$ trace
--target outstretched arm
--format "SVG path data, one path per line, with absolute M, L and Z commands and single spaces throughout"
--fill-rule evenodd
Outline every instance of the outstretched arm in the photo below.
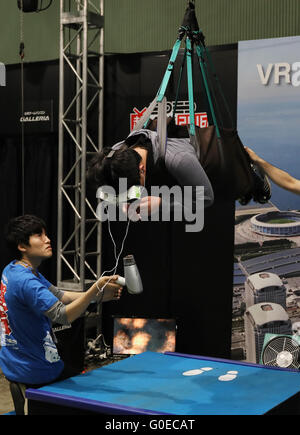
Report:
M 279 186 L 296 194 L 300 194 L 300 180 L 295 178 L 285 171 L 278 168 L 274 166 L 268 162 L 264 160 L 259 156 L 251 149 L 247 147 L 245 148 L 249 155 L 252 161 L 261 167 L 269 178 L 275 183 Z
M 122 287 L 116 283 L 118 276 L 116 275 L 113 276 L 106 276 L 102 277 L 85 292 L 63 292 L 62 296 L 59 301 L 58 301 L 44 313 L 53 323 L 70 324 L 84 313 L 88 306 L 93 300 L 97 301 L 99 290 L 104 287 L 103 293 L 101 295 L 101 302 L 117 300 L 121 297 Z

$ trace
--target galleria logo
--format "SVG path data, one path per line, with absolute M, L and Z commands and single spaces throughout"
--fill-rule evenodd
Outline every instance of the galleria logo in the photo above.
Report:
M 284 62 L 279 63 L 269 63 L 265 71 L 262 64 L 257 64 L 257 68 L 262 85 L 269 85 L 271 81 L 271 77 L 273 77 L 274 84 L 279 85 L 283 83 L 290 84 L 295 87 L 300 86 L 300 62 L 295 62 L 291 64 Z M 274 74 L 271 73 L 274 71 Z
M 4 64 L 0 62 L 0 86 L 6 86 L 6 68 Z
M 45 112 L 37 112 L 39 113 L 43 113 L 43 115 L 42 116 L 38 116 L 35 114 L 30 112 L 31 115 L 28 115 L 27 112 L 23 115 L 27 115 L 20 118 L 20 122 L 46 122 L 50 121 L 50 119 L 49 115 L 45 115 Z M 34 116 L 31 116 L 32 115 Z

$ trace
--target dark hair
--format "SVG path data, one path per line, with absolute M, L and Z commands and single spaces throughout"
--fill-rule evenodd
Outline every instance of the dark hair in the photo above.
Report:
M 98 153 L 92 158 L 88 164 L 87 175 L 87 180 L 90 185 L 94 187 L 97 187 L 105 185 L 113 187 L 117 193 L 119 190 L 119 178 L 127 178 L 127 188 L 130 188 L 131 186 L 140 184 L 139 167 L 141 157 L 133 148 L 128 148 L 126 144 L 117 149 L 114 153 L 112 157 L 107 157 L 112 150 L 112 148 L 104 148 L 102 152 Z
M 19 258 L 21 257 L 21 253 L 18 249 L 18 245 L 23 244 L 29 247 L 29 242 L 30 236 L 36 234 L 40 234 L 44 231 L 46 231 L 46 224 L 42 219 L 37 217 L 33 215 L 23 215 L 11 219 L 8 223 L 5 230 L 5 237 L 11 249 L 13 249 L 15 255 Z

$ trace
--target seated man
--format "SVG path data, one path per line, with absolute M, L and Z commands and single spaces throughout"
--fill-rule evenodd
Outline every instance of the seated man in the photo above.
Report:
M 119 179 L 126 179 L 128 189 L 134 185 L 146 186 L 147 193 L 152 186 L 173 186 L 177 185 L 181 187 L 190 186 L 192 190 L 192 204 L 193 210 L 201 201 L 205 208 L 213 204 L 214 196 L 211 184 L 197 157 L 195 150 L 188 138 L 168 138 L 164 157 L 159 155 L 159 142 L 157 132 L 146 129 L 133 131 L 126 140 L 116 144 L 111 148 L 106 148 L 90 160 L 87 176 L 88 180 L 96 186 L 110 186 L 118 193 L 124 193 L 119 191 Z M 163 204 L 164 198 L 152 195 L 143 197 L 140 202 L 139 211 L 141 216 L 154 214 L 159 211 Z M 196 187 L 204 186 L 204 196 Z M 176 205 L 185 206 L 183 202 L 177 201 Z M 170 208 L 174 207 L 174 202 L 170 201 Z
M 0 305 L 1 335 L 0 366 L 4 374 L 9 381 L 13 381 L 27 385 L 40 386 L 78 374 L 74 372 L 65 366 L 58 353 L 51 327 L 51 322 L 62 324 L 70 324 L 84 313 L 91 301 L 99 299 L 103 301 L 116 300 L 120 298 L 122 288 L 115 282 L 118 276 L 102 277 L 85 292 L 76 292 L 62 291 L 53 286 L 38 272 L 38 268 L 42 261 L 52 257 L 52 248 L 46 232 L 46 226 L 43 220 L 31 215 L 25 215 L 13 219 L 8 223 L 6 236 L 8 241 L 16 250 L 17 259 L 8 264 L 3 271 L 1 282 Z

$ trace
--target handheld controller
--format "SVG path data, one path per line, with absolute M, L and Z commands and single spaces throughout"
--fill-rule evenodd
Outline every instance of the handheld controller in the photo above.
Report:
M 116 283 L 122 286 L 123 288 L 125 285 L 125 278 L 120 276 L 119 276 L 117 280 L 116 279 Z
M 124 277 L 120 277 L 115 281 L 122 286 L 126 286 L 128 293 L 136 295 L 143 292 L 143 287 L 140 275 L 134 259 L 133 255 L 129 255 L 123 258 L 124 268 Z

